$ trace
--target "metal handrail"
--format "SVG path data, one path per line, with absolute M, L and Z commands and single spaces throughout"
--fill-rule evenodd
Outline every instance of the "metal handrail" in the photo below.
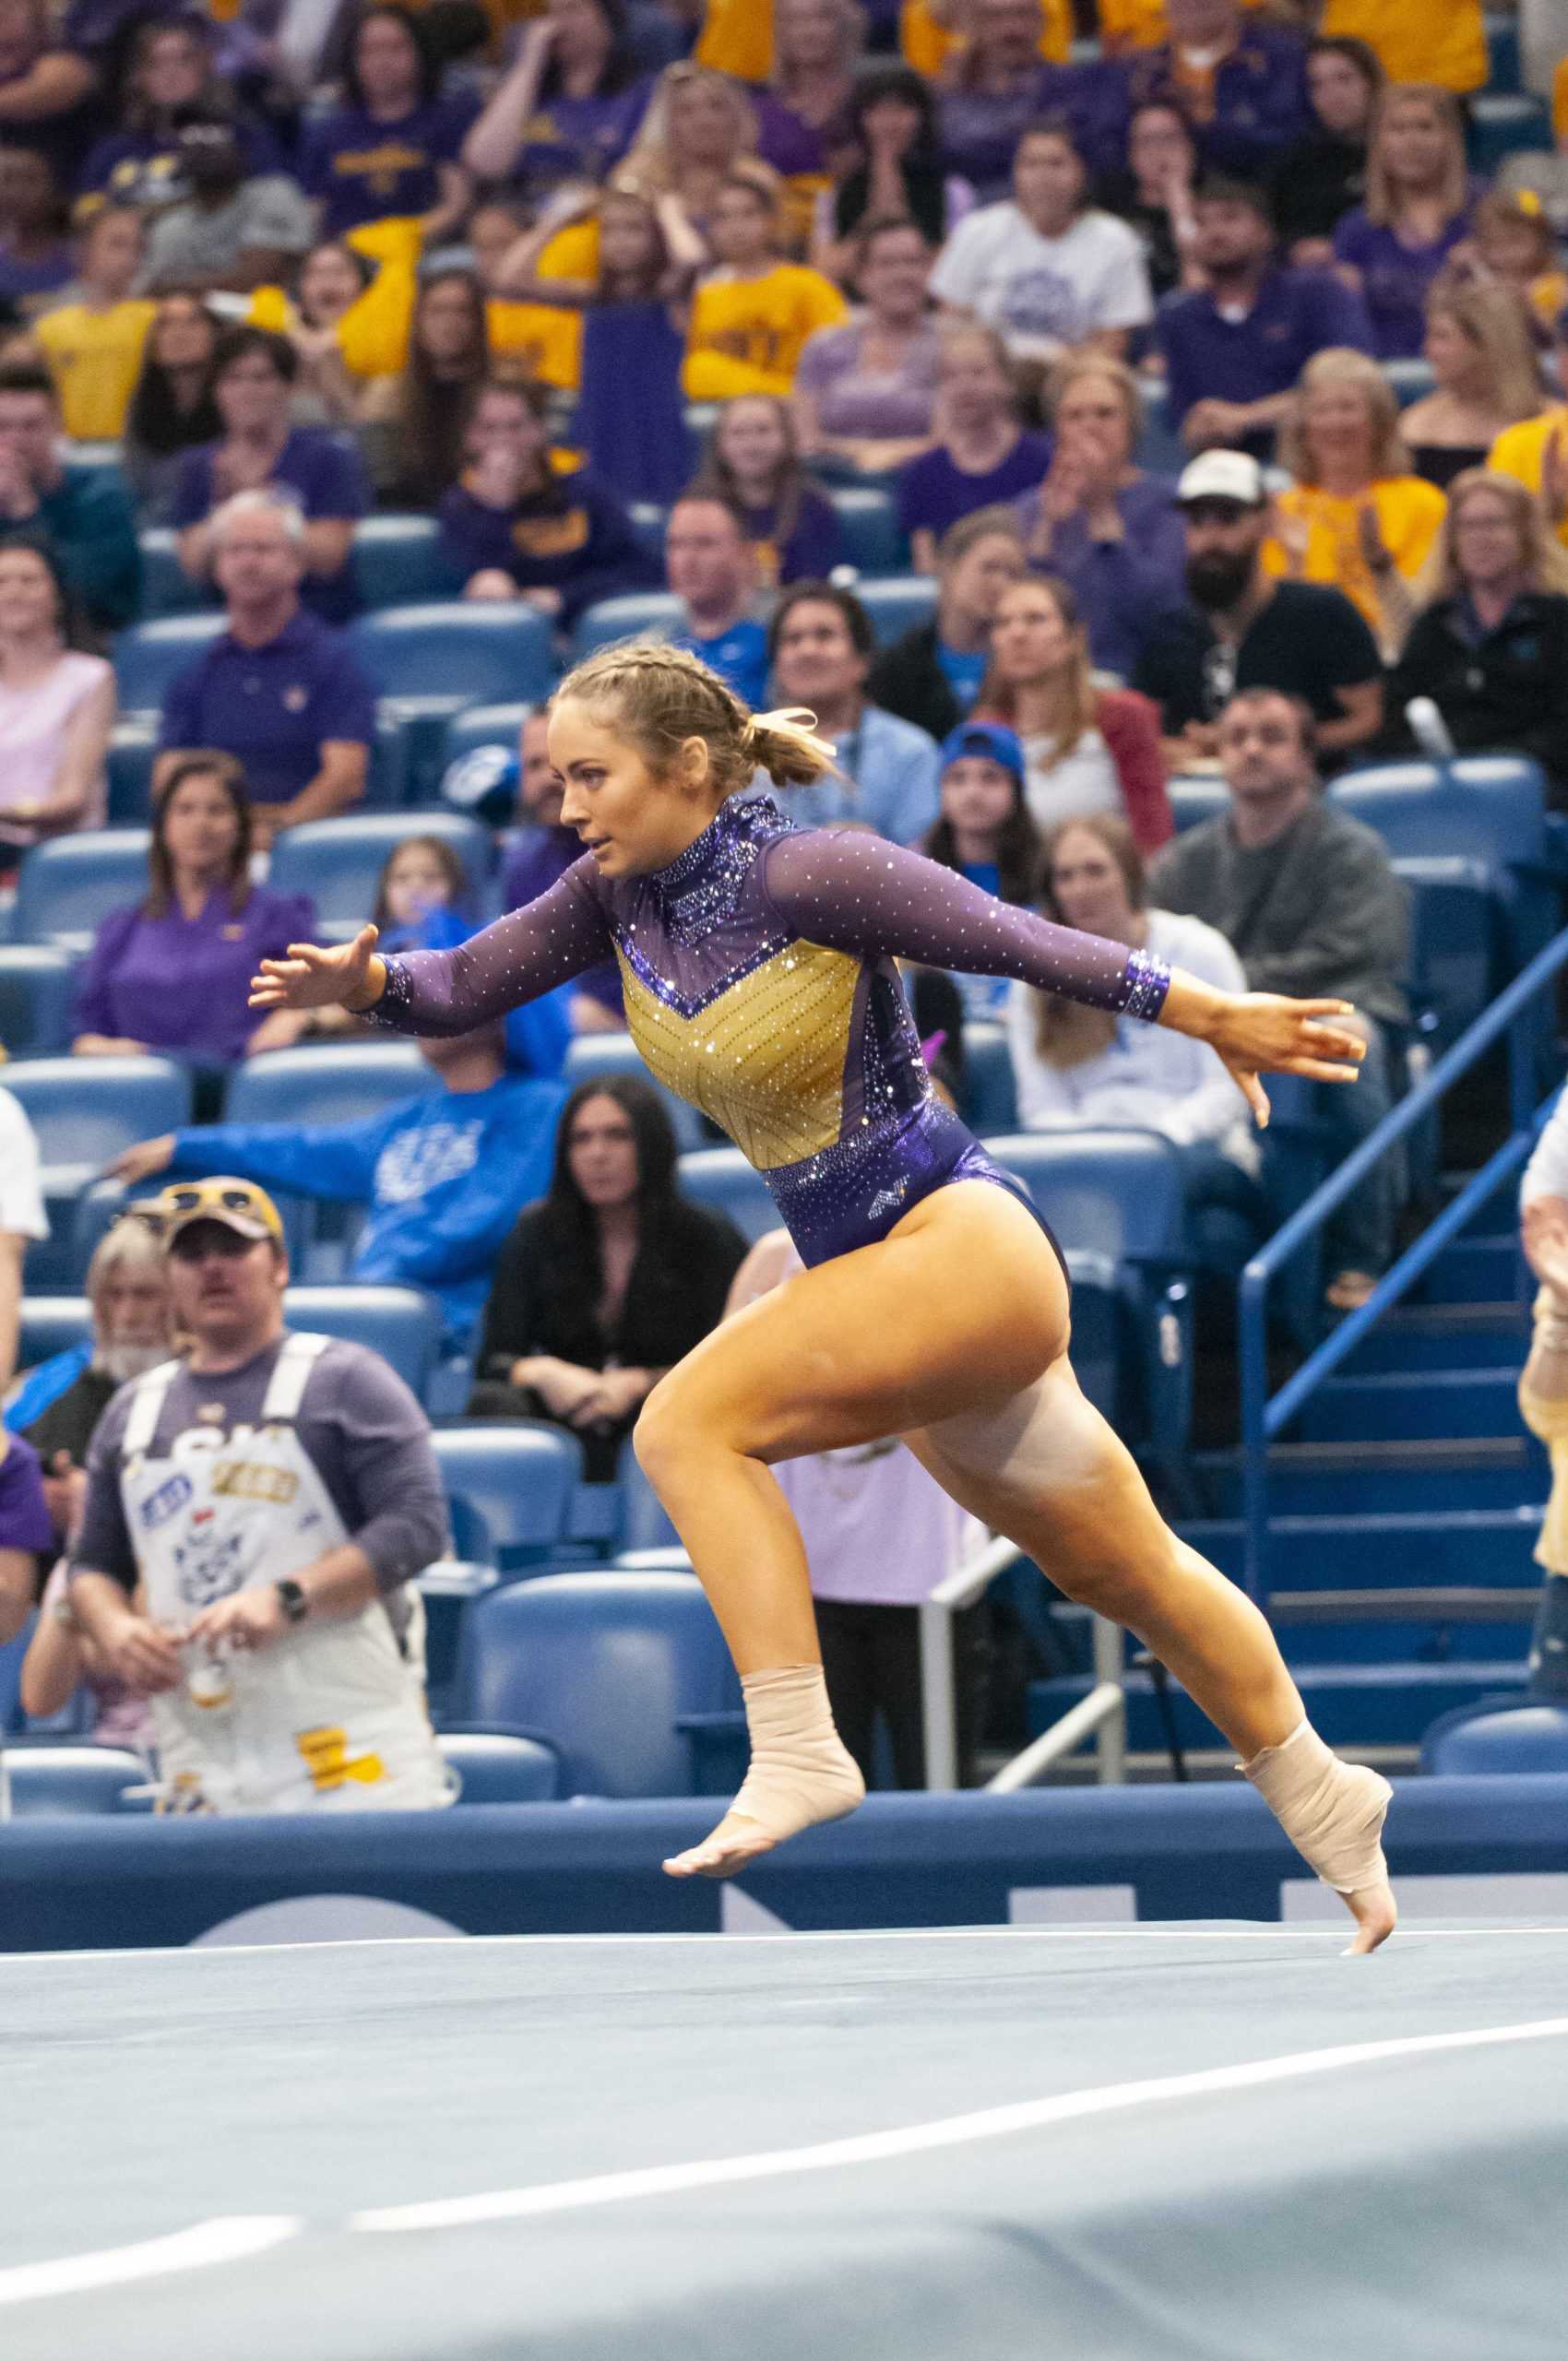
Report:
M 1567 930 L 1549 943 L 1404 1098 L 1246 1264 L 1239 1285 L 1245 1587 L 1260 1607 L 1268 1603 L 1268 1446 L 1329 1374 L 1347 1358 L 1384 1312 L 1396 1303 L 1502 1182 L 1527 1160 L 1538 1131 L 1532 1035 L 1525 1013 L 1568 962 Z M 1395 1145 L 1427 1118 L 1446 1092 L 1505 1033 L 1508 1040 L 1511 1133 L 1501 1147 L 1384 1275 L 1365 1303 L 1346 1317 L 1276 1394 L 1268 1393 L 1265 1311 L 1268 1284 Z
M 938 1584 L 920 1607 L 921 1672 L 927 1790 L 953 1793 L 959 1786 L 953 1635 L 953 1616 L 982 1596 L 993 1581 L 1028 1554 L 1004 1536 L 999 1536 Z M 1097 1615 L 1091 1617 L 1095 1688 L 987 1782 L 988 1792 L 1011 1792 L 1031 1785 L 1054 1762 L 1073 1753 L 1089 1736 L 1097 1736 L 1097 1773 L 1102 1784 L 1123 1784 L 1125 1779 L 1125 1703 L 1123 1634 L 1118 1626 Z

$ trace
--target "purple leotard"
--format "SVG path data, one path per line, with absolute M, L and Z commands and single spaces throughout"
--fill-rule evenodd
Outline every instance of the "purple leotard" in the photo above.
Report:
M 1000 900 L 932 860 L 853 827 L 797 828 L 766 799 L 726 802 L 709 826 L 667 868 L 648 874 L 606 879 L 586 855 L 544 894 L 452 951 L 417 953 L 386 961 L 386 990 L 372 1019 L 404 1033 L 453 1035 L 489 1021 L 614 955 L 622 970 L 629 1027 L 652 1073 L 718 1121 L 761 1173 L 804 1262 L 812 1264 L 881 1239 L 912 1205 L 945 1180 L 982 1178 L 1018 1192 L 956 1116 L 933 1095 L 895 963 L 900 957 L 975 974 L 1013 977 L 1103 1010 L 1153 1021 L 1163 1005 L 1170 977 L 1164 964 L 1125 945 L 1065 929 Z

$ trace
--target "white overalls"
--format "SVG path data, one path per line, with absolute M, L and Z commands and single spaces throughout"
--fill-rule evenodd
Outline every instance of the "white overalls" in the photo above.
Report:
M 374 1599 L 350 1617 L 295 1626 L 263 1649 L 226 1654 L 220 1663 L 188 1649 L 182 1686 L 151 1700 L 163 1789 L 176 1808 L 232 1812 L 426 1808 L 449 1801 L 447 1776 L 431 1726 L 422 1687 L 422 1619 L 410 1624 L 405 1658 L 381 1601 Z M 290 1576 L 349 1538 L 325 1484 L 293 1426 L 325 1336 L 300 1333 L 285 1338 L 263 1403 L 260 1428 L 188 1428 L 172 1439 L 168 1457 L 148 1457 L 164 1402 L 182 1364 L 171 1360 L 138 1380 L 123 1438 L 121 1485 L 125 1514 L 151 1618 L 181 1629 L 213 1601 Z

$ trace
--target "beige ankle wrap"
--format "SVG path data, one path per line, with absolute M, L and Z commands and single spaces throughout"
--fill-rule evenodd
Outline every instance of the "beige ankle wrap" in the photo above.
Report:
M 1387 1871 L 1379 1839 L 1392 1788 L 1371 1768 L 1343 1763 L 1305 1720 L 1284 1741 L 1237 1766 L 1261 1793 L 1292 1843 L 1322 1880 L 1339 1892 L 1355 1892 L 1386 1880 Z
M 751 1766 L 731 1809 L 754 1820 L 780 1841 L 811 1825 L 844 1817 L 863 1800 L 865 1789 L 859 1769 L 837 1735 L 821 1666 L 802 1664 L 742 1676 L 742 1683 L 751 1743 Z

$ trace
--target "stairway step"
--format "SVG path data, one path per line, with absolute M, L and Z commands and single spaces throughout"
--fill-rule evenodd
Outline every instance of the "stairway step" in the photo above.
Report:
M 1458 1664 L 1344 1663 L 1301 1664 L 1295 1674 L 1311 1721 L 1328 1743 L 1335 1746 L 1419 1745 L 1423 1733 L 1443 1714 L 1497 1694 L 1523 1699 L 1526 1674 L 1522 1644 L 1519 1656 Z M 1165 1742 L 1152 1680 L 1146 1672 L 1127 1674 L 1127 1744 L 1137 1751 L 1158 1750 Z M 1092 1679 L 1075 1675 L 1031 1683 L 1027 1696 L 1029 1735 L 1039 1735 L 1091 1689 Z M 1181 1742 L 1196 1747 L 1223 1747 L 1225 1740 L 1174 1680 L 1169 1690 Z
M 1417 1285 L 1417 1299 L 1430 1303 L 1498 1301 L 1515 1294 L 1519 1252 L 1515 1235 L 1467 1236 L 1448 1246 Z
M 1384 1316 L 1339 1367 L 1343 1377 L 1447 1369 L 1522 1367 L 1528 1347 L 1528 1318 L 1523 1304 L 1511 1300 L 1495 1303 L 1425 1304 L 1403 1307 Z
M 1307 1403 L 1293 1430 L 1303 1441 L 1359 1442 L 1514 1437 L 1521 1426 L 1516 1398 L 1518 1366 L 1472 1369 L 1390 1371 L 1327 1379 Z
M 1516 1436 L 1446 1440 L 1384 1441 L 1363 1443 L 1313 1442 L 1276 1446 L 1270 1453 L 1270 1516 L 1313 1514 L 1336 1517 L 1363 1513 L 1514 1509 L 1542 1495 L 1544 1460 L 1538 1445 L 1522 1432 Z M 1205 1500 L 1218 1518 L 1235 1517 L 1241 1510 L 1241 1472 L 1238 1453 L 1194 1454 Z
M 1505 1587 L 1530 1584 L 1539 1579 L 1532 1558 L 1544 1509 L 1536 1505 L 1443 1513 L 1427 1512 L 1335 1516 L 1285 1515 L 1271 1521 L 1270 1570 L 1274 1588 L 1298 1592 L 1345 1587 L 1404 1589 L 1446 1584 Z M 1183 1539 L 1234 1580 L 1241 1579 L 1246 1532 L 1240 1519 L 1186 1522 L 1178 1528 Z

